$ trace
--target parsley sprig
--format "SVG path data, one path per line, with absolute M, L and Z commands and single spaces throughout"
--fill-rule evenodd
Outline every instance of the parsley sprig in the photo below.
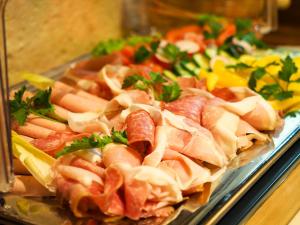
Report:
M 13 99 L 9 101 L 10 106 L 10 110 L 12 118 L 17 121 L 20 125 L 24 125 L 25 122 L 29 114 L 32 113 L 41 116 L 46 116 L 51 113 L 54 112 L 54 106 L 50 103 L 51 90 L 52 92 L 51 87 L 45 90 L 40 90 L 32 97 L 28 98 L 25 100 L 23 100 L 23 96 L 26 90 L 26 88 L 24 85 L 21 89 L 16 92 Z
M 275 62 L 273 62 L 269 64 L 264 67 L 259 67 L 254 70 L 251 74 L 248 82 L 248 86 L 252 89 L 256 91 L 264 97 L 265 99 L 270 100 L 277 100 L 281 101 L 292 97 L 294 93 L 294 92 L 289 90 L 289 85 L 294 82 L 300 82 L 297 80 L 291 80 L 292 75 L 298 71 L 296 66 L 291 57 L 287 56 L 284 60 L 281 60 L 282 64 L 282 67 L 278 74 L 278 77 L 273 75 L 269 74 L 266 69 L 268 66 L 275 65 L 279 65 Z M 264 77 L 264 76 L 268 76 L 272 78 L 274 81 L 274 83 L 264 85 L 260 90 L 256 90 L 257 81 Z M 285 81 L 285 86 L 284 84 L 283 86 L 281 81 Z
M 181 93 L 181 90 L 177 82 L 174 82 L 170 84 L 163 84 L 164 83 L 168 81 L 159 73 L 155 72 L 150 72 L 150 79 L 147 79 L 142 76 L 137 74 L 126 77 L 123 83 L 122 88 L 134 87 L 135 89 L 139 89 L 145 91 L 146 91 L 150 89 L 154 92 L 155 99 L 167 102 L 173 101 L 179 98 Z M 156 93 L 155 90 L 155 85 L 157 85 L 158 84 L 162 84 L 162 89 L 162 93 L 160 94 Z
M 142 36 L 134 35 L 136 36 L 131 36 L 126 39 L 110 39 L 106 41 L 99 42 L 93 49 L 91 53 L 92 53 L 93 56 L 100 56 L 110 54 L 114 52 L 122 50 L 125 46 L 125 45 L 134 46 L 139 45 L 137 44 L 150 43 L 153 39 L 153 37 L 151 36 Z
M 100 136 L 96 134 L 93 134 L 89 137 L 83 137 L 82 139 L 73 141 L 69 146 L 67 146 L 62 150 L 56 153 L 56 158 L 63 156 L 63 155 L 71 153 L 76 151 L 85 149 L 98 148 L 103 149 L 107 144 L 112 143 L 118 143 L 127 145 L 128 143 L 127 135 L 125 131 L 116 131 L 112 129 L 110 137 L 109 135 L 104 136 Z

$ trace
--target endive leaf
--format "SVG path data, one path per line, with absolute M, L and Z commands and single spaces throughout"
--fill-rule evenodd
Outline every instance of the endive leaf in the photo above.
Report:
M 53 180 L 52 173 L 52 167 L 56 160 L 52 157 L 40 150 L 35 147 L 29 143 L 16 133 L 17 132 L 12 131 L 12 135 L 13 151 L 14 156 L 20 160 L 21 162 L 28 170 L 37 180 L 41 184 L 47 188 L 51 191 L 54 191 L 54 189 L 51 185 Z
M 28 72 L 24 72 L 21 74 L 23 78 L 29 82 L 30 84 L 39 89 L 45 89 L 53 85 L 55 81 L 54 80 L 44 76 L 37 74 Z

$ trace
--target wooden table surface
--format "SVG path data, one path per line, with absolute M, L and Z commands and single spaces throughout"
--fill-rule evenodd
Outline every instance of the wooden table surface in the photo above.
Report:
M 265 201 L 249 219 L 245 224 L 246 225 L 300 225 L 300 163 L 288 176 L 280 185 Z

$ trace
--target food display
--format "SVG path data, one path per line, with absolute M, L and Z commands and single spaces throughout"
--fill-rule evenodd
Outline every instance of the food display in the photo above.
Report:
M 284 116 L 298 116 L 300 107 L 300 57 L 270 48 L 257 37 L 250 20 L 240 19 L 233 21 L 212 15 L 201 15 L 197 24 L 172 29 L 164 35 L 142 36 L 133 36 L 99 43 L 93 50 L 89 59 L 79 61 L 66 70 L 60 80 L 54 80 L 30 72 L 22 74 L 30 85 L 36 87 L 35 91 L 24 86 L 11 92 L 10 108 L 12 123 L 12 137 L 15 160 L 22 170 L 32 175 L 32 180 L 28 181 L 17 175 L 13 191 L 28 196 L 55 195 L 69 206 L 73 214 L 79 218 L 93 218 L 99 220 L 119 221 L 125 219 L 136 221 L 156 218 L 161 222 L 173 214 L 178 207 L 189 199 L 195 199 L 199 207 L 208 202 L 213 189 L 213 184 L 217 183 L 233 160 L 242 152 L 249 151 L 272 142 L 272 135 L 284 128 Z M 26 186 L 28 182 L 34 183 L 36 192 L 31 193 L 20 190 L 20 186 Z

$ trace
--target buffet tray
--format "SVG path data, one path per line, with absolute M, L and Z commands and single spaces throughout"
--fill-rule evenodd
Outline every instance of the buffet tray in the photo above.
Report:
M 203 224 L 212 225 L 217 223 L 262 176 L 300 137 L 300 116 L 298 113 L 297 117 L 289 117 L 285 119 L 285 123 L 281 133 L 273 135 L 273 142 L 266 146 L 258 146 L 251 150 L 242 153 L 231 162 L 227 171 L 218 182 L 214 184 L 214 190 L 208 203 L 197 209 L 189 207 L 189 204 L 185 204 L 177 209 L 177 218 L 169 221 L 171 225 L 186 225 Z M 0 200 L 0 224 L 14 224 L 49 225 L 71 225 L 84 224 L 84 220 L 75 219 L 72 215 L 67 206 L 62 206 L 54 197 L 42 198 L 28 198 L 15 195 L 6 194 L 2 194 Z M 44 74 L 44 75 L 57 80 L 71 64 L 79 60 L 85 59 L 88 56 L 84 56 Z M 137 224 L 127 220 L 123 220 L 115 223 L 108 222 L 107 224 Z M 10 88 L 16 88 L 25 83 L 21 83 Z

